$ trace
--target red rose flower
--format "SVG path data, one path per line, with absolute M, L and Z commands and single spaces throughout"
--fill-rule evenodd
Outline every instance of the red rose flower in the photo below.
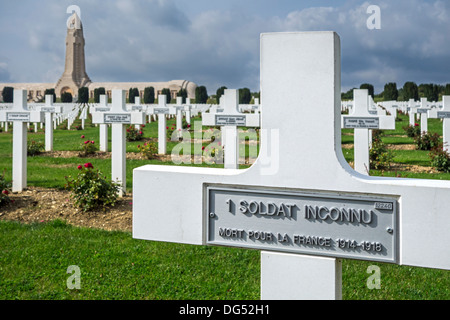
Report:
M 9 191 L 8 190 L 4 190 L 1 192 L 5 195 L 8 195 L 9 193 Z
M 82 166 L 80 165 L 79 164 L 77 168 L 80 170 L 82 169 Z
M 83 135 L 82 134 L 81 139 L 84 139 L 85 137 L 85 135 Z

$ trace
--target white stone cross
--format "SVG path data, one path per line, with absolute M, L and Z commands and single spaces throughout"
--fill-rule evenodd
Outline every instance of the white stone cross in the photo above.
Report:
M 158 116 L 158 154 L 166 154 L 167 150 L 167 140 L 166 127 L 167 121 L 166 117 L 167 115 L 176 113 L 176 109 L 167 105 L 167 95 L 158 95 L 158 106 L 152 106 L 147 109 L 147 114 L 153 114 Z
M 450 145 L 449 147 L 450 141 L 450 96 L 442 96 L 442 108 L 441 110 L 437 112 L 437 117 L 443 119 L 443 149 L 448 152 L 450 151 Z
M 419 115 L 420 113 L 421 125 L 421 133 L 427 133 L 428 131 L 428 113 L 431 109 L 428 105 L 427 98 L 421 98 L 420 103 L 420 107 L 416 109 L 416 111 Z
M 409 122 L 410 126 L 415 126 L 415 116 L 417 112 L 417 107 L 416 103 L 414 99 L 410 99 L 408 104 L 408 108 L 407 108 L 409 115 Z
M 62 114 L 62 106 L 53 106 L 53 95 L 45 95 L 45 106 L 39 107 L 38 106 L 37 111 L 45 112 L 45 151 L 53 151 L 53 137 L 54 123 L 53 114 Z
M 354 129 L 354 167 L 357 172 L 368 175 L 370 168 L 370 161 L 369 156 L 370 146 L 370 137 L 369 130 L 376 129 L 395 129 L 395 117 L 384 115 L 375 115 L 369 113 L 369 97 L 367 89 L 354 89 L 353 93 L 354 99 L 352 114 L 346 115 L 342 115 L 342 127 L 347 129 L 352 128 Z
M 87 111 L 88 111 L 87 107 L 84 107 L 82 110 L 80 115 L 81 125 L 82 130 L 86 129 L 85 128 L 85 121 L 87 118 Z
M 239 169 L 239 145 L 238 126 L 247 127 L 260 127 L 260 114 L 246 114 L 238 112 L 239 104 L 238 106 L 239 96 L 238 90 L 234 89 L 225 89 L 224 93 L 221 99 L 223 102 L 224 111 L 220 113 L 215 113 L 211 112 L 202 114 L 202 124 L 208 126 L 221 126 L 222 144 L 224 148 L 224 165 L 226 169 Z
M 135 97 L 135 101 L 134 103 L 131 107 L 131 111 L 136 111 L 141 112 L 145 111 L 143 106 L 141 104 L 141 100 L 139 96 Z M 135 127 L 136 130 L 140 130 L 141 129 L 140 125 L 136 124 Z
M 95 112 L 92 114 L 93 124 L 112 124 L 112 153 L 111 157 L 112 161 L 112 180 L 120 183 L 122 185 L 119 194 L 121 198 L 126 190 L 126 126 L 133 124 L 145 124 L 145 114 L 141 112 L 128 112 L 126 109 L 126 92 L 123 90 L 112 90 L 112 106 L 110 110 L 105 112 Z
M 9 110 L 0 111 L 0 122 L 2 121 L 13 122 L 13 135 L 12 182 L 12 192 L 22 192 L 27 186 L 27 123 L 33 122 L 36 123 L 40 123 L 44 121 L 44 113 L 39 111 L 30 111 L 27 107 L 27 90 L 16 90 L 15 88 L 13 95 L 13 108 Z
M 182 97 L 177 97 L 176 99 L 176 103 L 174 107 L 176 110 L 176 128 L 177 136 L 179 139 L 182 135 L 182 131 L 181 133 L 182 127 L 183 114 L 185 111 L 185 107 L 182 102 Z
M 261 34 L 261 91 L 262 105 L 261 130 L 279 133 L 279 142 L 275 143 L 265 135 L 261 135 L 261 149 L 259 157 L 253 166 L 246 170 L 228 170 L 212 168 L 149 165 L 134 169 L 133 177 L 133 238 L 198 245 L 226 245 L 261 250 L 261 299 L 341 299 L 341 258 L 387 262 L 404 265 L 445 269 L 450 270 L 449 231 L 450 181 L 372 177 L 355 172 L 345 160 L 341 147 L 340 97 L 341 93 L 340 39 L 335 32 L 289 32 Z M 280 161 L 272 162 L 276 150 Z M 178 195 L 175 202 L 173 197 L 174 191 Z
M 103 152 L 107 152 L 108 150 L 108 124 L 102 123 L 100 124 L 99 125 L 99 150 Z M 112 109 L 108 106 L 108 99 L 107 95 L 100 95 L 99 100 L 99 105 L 95 107 L 91 111 L 91 113 L 96 112 L 108 112 Z

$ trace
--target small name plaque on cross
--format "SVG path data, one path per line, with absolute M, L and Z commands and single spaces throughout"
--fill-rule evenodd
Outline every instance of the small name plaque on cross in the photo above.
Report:
M 104 123 L 106 124 L 115 123 L 130 124 L 131 122 L 131 114 L 104 114 Z
M 6 120 L 9 121 L 28 122 L 30 122 L 30 114 L 27 112 L 7 112 L 6 115 Z
M 343 117 L 344 123 L 344 128 L 348 129 L 353 128 L 361 128 L 374 129 L 378 129 L 380 124 L 379 123 L 379 119 L 377 118 L 359 118 Z
M 246 124 L 246 117 L 244 116 L 223 115 L 222 115 L 219 114 L 215 116 L 215 122 L 217 126 L 245 126 Z

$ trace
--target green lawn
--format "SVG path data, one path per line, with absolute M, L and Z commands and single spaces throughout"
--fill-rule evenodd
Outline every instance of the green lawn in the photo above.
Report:
M 26 225 L 15 222 L 0 222 L 0 249 L 0 299 L 5 300 L 15 299 L 26 300 L 46 299 L 107 300 L 113 299 L 130 300 L 156 299 L 161 300 L 252 300 L 260 299 L 260 255 L 258 251 L 234 248 L 197 246 L 134 240 L 129 232 L 112 232 L 74 227 L 59 221 L 52 222 Z M 450 300 L 450 273 L 446 271 L 351 260 L 343 260 L 343 298 L 354 300 L 362 299 L 379 300 Z M 381 289 L 370 289 L 366 286 L 370 274 L 366 271 L 371 264 L 380 267 Z M 80 269 L 80 289 L 68 289 L 67 281 L 72 274 L 67 273 L 68 266 L 77 265 Z

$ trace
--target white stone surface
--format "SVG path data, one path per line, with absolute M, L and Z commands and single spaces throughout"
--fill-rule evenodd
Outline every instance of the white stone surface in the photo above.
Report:
M 261 300 L 342 300 L 342 263 L 340 259 L 321 257 L 316 257 L 264 251 L 261 251 Z

